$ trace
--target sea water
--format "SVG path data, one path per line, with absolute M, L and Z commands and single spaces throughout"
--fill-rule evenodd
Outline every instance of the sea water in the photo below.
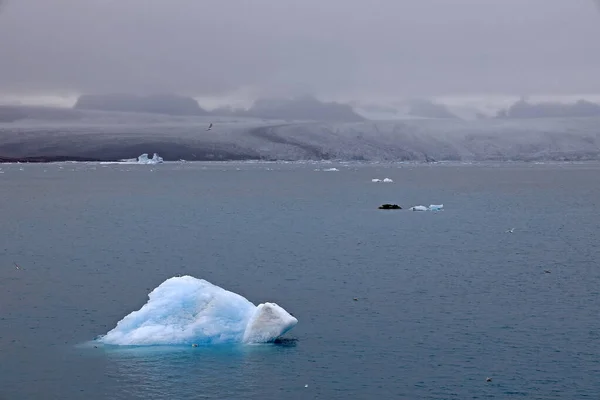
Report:
M 109 165 L 68 163 L 40 165 L 0 164 L 0 399 L 306 399 L 450 399 L 490 398 L 565 399 L 596 398 L 600 392 L 599 299 L 600 166 L 593 164 L 518 164 L 472 165 L 224 163 L 166 163 L 158 165 Z M 248 315 L 261 303 L 276 303 L 298 322 L 275 343 L 251 344 L 238 340 L 192 346 L 187 342 L 124 346 L 93 343 L 149 302 L 149 294 L 170 278 L 190 275 L 245 299 L 238 335 L 248 326 Z M 410 212 L 410 206 L 443 204 L 443 212 Z M 373 186 L 372 177 L 390 177 L 394 184 Z M 402 205 L 403 210 L 377 210 L 384 202 Z M 176 307 L 162 316 L 174 315 L 173 325 L 186 309 Z

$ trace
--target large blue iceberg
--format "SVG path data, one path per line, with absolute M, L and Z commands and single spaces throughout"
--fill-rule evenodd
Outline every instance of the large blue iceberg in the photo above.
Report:
M 115 328 L 95 340 L 108 345 L 178 345 L 236 343 L 267 343 L 273 341 L 297 325 L 297 319 L 275 303 L 264 303 L 256 306 L 242 296 L 214 285 L 204 280 L 188 276 L 169 278 L 150 293 L 148 302 L 139 310 L 131 313 L 118 322 Z

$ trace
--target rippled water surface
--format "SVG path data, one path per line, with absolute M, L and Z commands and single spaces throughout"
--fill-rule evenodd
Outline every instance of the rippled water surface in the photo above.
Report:
M 106 164 L 0 165 L 0 399 L 350 399 L 584 399 L 600 397 L 600 290 L 599 245 L 600 167 L 596 165 L 401 165 L 219 164 L 110 165 Z M 285 336 L 292 339 L 278 345 L 198 347 L 96 348 L 84 344 L 111 329 L 122 317 L 146 303 L 148 292 L 170 277 L 188 273 L 240 294 L 255 303 L 275 301 L 298 318 L 299 324 Z M 403 206 L 445 204 L 443 212 L 378 211 L 381 203 L 397 203 Z M 393 178 L 393 184 L 371 183 L 371 178 Z M 339 171 L 322 171 L 335 166 Z

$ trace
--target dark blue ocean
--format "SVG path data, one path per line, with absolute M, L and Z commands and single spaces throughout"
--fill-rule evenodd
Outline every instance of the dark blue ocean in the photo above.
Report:
M 0 164 L 0 400 L 57 399 L 600 399 L 600 164 L 409 165 L 195 163 L 148 165 L 63 164 Z M 281 344 L 198 347 L 94 347 L 86 344 L 145 303 L 149 292 L 168 278 L 187 273 L 239 294 L 254 303 L 277 302 L 300 321 Z M 377 210 L 381 203 L 396 203 L 406 208 L 416 205 L 444 204 L 444 211 Z M 371 183 L 371 179 L 389 177 L 394 183 Z

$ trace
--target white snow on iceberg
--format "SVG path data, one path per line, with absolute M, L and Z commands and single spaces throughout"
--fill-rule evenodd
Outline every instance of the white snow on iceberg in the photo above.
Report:
M 159 164 L 164 162 L 163 158 L 156 153 L 154 153 L 152 158 L 149 158 L 147 153 L 144 153 L 136 158 L 128 159 L 123 159 L 119 161 L 113 162 L 99 162 L 104 165 L 117 164 L 139 164 L 148 165 Z
M 267 343 L 272 341 L 287 331 L 294 327 L 297 323 L 297 319 L 289 314 L 281 307 L 274 303 L 265 303 L 258 306 L 246 326 L 243 339 L 243 343 Z
M 150 159 L 149 160 L 148 155 L 149 154 L 145 153 L 138 156 L 137 161 L 138 164 L 156 164 L 163 163 L 163 158 L 161 157 L 156 153 L 154 153 L 152 158 Z
M 177 345 L 235 343 L 270 343 L 294 327 L 298 321 L 281 307 L 274 303 L 266 303 L 256 306 L 242 296 L 212 284 L 204 280 L 188 276 L 169 278 L 150 293 L 148 302 L 139 310 L 131 313 L 118 322 L 115 328 L 95 340 L 104 344 L 113 345 Z
M 375 183 L 382 183 L 380 182 L 387 183 L 393 183 L 393 180 L 389 178 L 385 178 L 382 180 L 377 178 L 373 178 L 375 179 L 370 180 Z
M 442 204 L 438 205 L 431 205 L 428 207 L 427 207 L 420 205 L 411 207 L 409 210 L 414 211 L 442 211 L 444 206 Z

